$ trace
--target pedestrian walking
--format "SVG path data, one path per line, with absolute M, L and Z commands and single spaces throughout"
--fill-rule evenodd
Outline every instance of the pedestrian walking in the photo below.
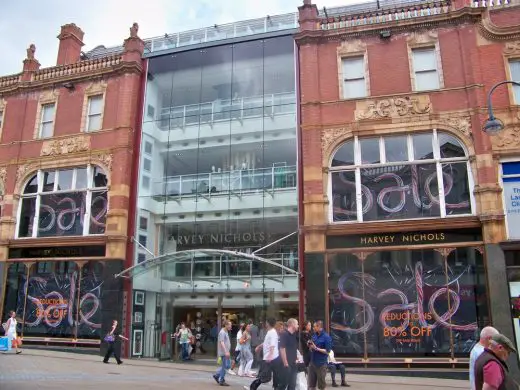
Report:
M 21 343 L 17 335 L 17 330 L 18 322 L 16 318 L 16 314 L 15 311 L 10 311 L 8 319 L 4 325 L 4 329 L 6 337 L 8 338 L 8 342 L 11 343 L 11 347 L 15 349 L 15 354 L 21 354 L 22 352 L 20 348 Z
M 323 330 L 323 321 L 317 321 L 314 325 L 314 333 L 310 342 L 308 343 L 310 351 L 310 362 L 308 370 L 308 386 L 309 390 L 313 390 L 317 387 L 321 390 L 326 389 L 326 378 L 328 358 L 329 354 L 332 349 L 332 338 Z
M 181 358 L 184 362 L 190 360 L 190 353 L 189 349 L 190 345 L 190 341 L 192 336 L 190 329 L 186 327 L 185 323 L 182 322 L 178 331 L 174 335 L 174 337 L 179 339 L 179 344 L 181 347 Z
M 242 335 L 239 341 L 241 346 L 240 353 L 240 364 L 238 372 L 238 375 L 241 376 L 256 377 L 251 371 L 251 367 L 253 362 L 253 354 L 251 348 L 251 340 L 252 338 L 250 333 L 251 329 L 251 325 L 249 324 L 242 327 Z
M 231 344 L 229 333 L 232 327 L 232 322 L 226 320 L 223 327 L 219 333 L 217 343 L 219 360 L 221 361 L 221 366 L 213 376 L 216 382 L 221 386 L 230 386 L 225 381 L 225 377 L 227 370 L 229 370 L 231 366 L 230 356 Z
M 475 386 L 476 390 L 517 390 L 519 386 L 513 379 L 509 372 L 509 368 L 506 362 L 511 352 L 517 352 L 512 342 L 505 336 L 501 334 L 494 334 L 488 346 L 478 358 L 475 364 Z
M 122 335 L 121 334 L 118 328 L 118 321 L 114 319 L 111 329 L 104 338 L 104 340 L 107 344 L 108 348 L 104 358 L 103 363 L 108 364 L 110 358 L 112 354 L 116 360 L 117 364 L 119 365 L 123 363 L 120 357 L 119 351 L 120 347 L 119 339 L 122 339 L 128 342 L 128 338 Z
M 242 337 L 244 326 L 245 328 L 245 323 L 240 323 L 239 328 L 236 335 L 236 342 L 233 359 L 231 368 L 228 373 L 232 375 L 237 375 L 234 371 L 235 367 L 239 365 L 241 353 L 241 345 L 240 341 Z
M 257 377 L 250 385 L 249 390 L 257 390 L 260 385 L 264 383 L 267 383 L 273 379 L 273 385 L 276 389 L 279 382 L 278 379 L 280 375 L 280 370 L 281 362 L 279 354 L 279 337 L 275 328 L 276 324 L 276 320 L 273 317 L 267 320 L 266 326 L 267 332 L 263 343 L 258 348 L 262 347 L 263 359 L 260 365 L 260 369 Z M 244 385 L 245 390 L 249 388 Z
M 298 356 L 298 345 L 297 334 L 299 325 L 297 319 L 292 318 L 287 321 L 287 330 L 283 331 L 280 336 L 280 354 L 283 365 L 283 369 L 281 371 L 279 386 L 280 389 L 295 390 L 296 388 L 296 382 L 298 371 L 297 364 Z
M 251 342 L 251 347 L 252 351 L 255 351 L 257 346 L 260 344 L 259 331 L 259 327 L 250 320 L 249 324 L 251 324 L 250 328 Z M 253 363 L 252 367 L 256 367 L 258 360 L 255 353 L 254 355 L 253 353 Z
M 498 330 L 493 327 L 489 326 L 482 329 L 480 336 L 479 342 L 475 344 L 470 353 L 469 371 L 469 375 L 471 390 L 475 390 L 475 364 L 479 356 L 484 352 L 485 348 L 488 348 L 493 336 L 499 334 Z

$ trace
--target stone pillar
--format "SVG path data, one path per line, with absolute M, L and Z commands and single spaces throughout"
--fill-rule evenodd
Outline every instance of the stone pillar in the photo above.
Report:
M 36 45 L 31 44 L 27 50 L 27 56 L 23 63 L 23 71 L 21 77 L 21 81 L 32 81 L 33 73 L 40 69 L 40 64 L 35 58 Z

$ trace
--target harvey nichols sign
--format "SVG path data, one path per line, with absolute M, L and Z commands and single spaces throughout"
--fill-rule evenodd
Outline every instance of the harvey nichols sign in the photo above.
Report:
M 240 244 L 261 243 L 270 238 L 270 237 L 263 232 L 258 232 L 256 233 L 239 233 L 233 234 L 229 233 L 211 234 L 186 235 L 172 236 L 170 237 L 170 241 L 176 241 L 178 245 L 183 246 L 207 245 L 230 244 Z

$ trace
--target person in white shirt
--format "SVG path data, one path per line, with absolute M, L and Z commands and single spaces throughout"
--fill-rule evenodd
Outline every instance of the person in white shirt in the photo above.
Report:
M 260 385 L 269 382 L 273 379 L 273 384 L 279 383 L 281 388 L 283 381 L 276 380 L 282 375 L 283 364 L 282 365 L 279 353 L 279 336 L 275 328 L 276 322 L 277 321 L 273 318 L 268 319 L 266 324 L 267 328 L 267 332 L 263 344 L 259 345 L 256 349 L 262 349 L 263 353 L 263 357 L 257 379 L 256 379 L 251 383 L 250 387 L 244 386 L 245 389 L 253 390 L 257 390 Z M 275 390 L 281 390 L 283 389 L 278 389 L 275 386 Z
M 336 378 L 336 374 L 338 370 L 340 371 L 341 381 L 341 386 L 344 387 L 349 387 L 351 386 L 346 383 L 345 376 L 346 378 L 345 366 L 341 363 L 337 362 L 335 358 L 334 352 L 332 349 L 329 353 L 328 360 L 328 368 L 330 372 L 332 381 L 332 387 L 338 387 L 338 385 L 335 379 Z
M 491 341 L 493 336 L 499 334 L 498 330 L 493 327 L 490 326 L 483 328 L 480 334 L 480 338 L 479 342 L 475 344 L 470 353 L 469 372 L 470 385 L 472 390 L 476 390 L 475 373 L 475 363 L 480 355 L 484 352 L 484 349 L 489 347 Z
M 236 345 L 235 350 L 234 357 L 231 369 L 227 372 L 232 375 L 237 375 L 234 371 L 235 367 L 239 364 L 241 350 L 241 346 L 240 341 L 242 337 L 243 333 L 243 329 L 245 325 L 244 323 L 240 323 L 236 338 Z

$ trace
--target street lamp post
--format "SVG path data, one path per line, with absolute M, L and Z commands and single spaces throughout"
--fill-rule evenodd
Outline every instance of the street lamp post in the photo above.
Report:
M 488 118 L 483 126 L 483 130 L 486 134 L 491 135 L 495 135 L 504 129 L 504 125 L 502 121 L 494 116 L 492 106 L 491 98 L 493 93 L 496 88 L 504 84 L 512 84 L 520 87 L 520 83 L 514 81 L 506 80 L 507 81 L 502 81 L 494 85 L 489 92 L 487 97 L 488 105 Z

